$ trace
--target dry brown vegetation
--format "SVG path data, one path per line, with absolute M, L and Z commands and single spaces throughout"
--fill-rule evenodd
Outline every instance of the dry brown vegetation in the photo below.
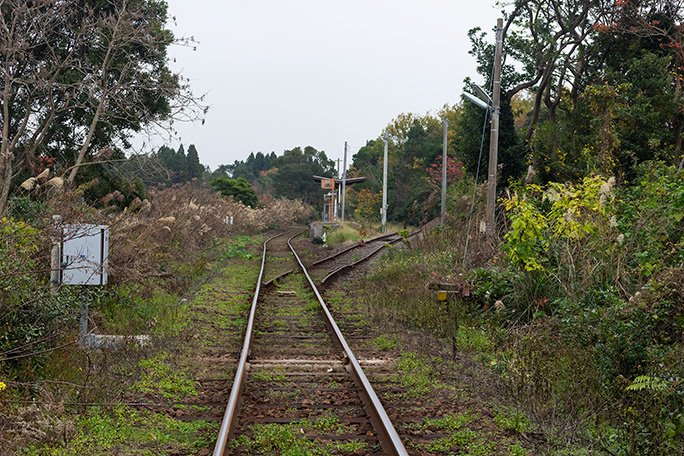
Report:
M 123 211 L 74 210 L 73 195 L 65 195 L 60 201 L 56 212 L 64 214 L 64 223 L 84 222 L 110 226 L 110 239 L 109 274 L 112 283 L 137 282 L 148 278 L 171 277 L 173 273 L 168 266 L 177 263 L 193 264 L 194 260 L 209 248 L 215 239 L 237 234 L 255 233 L 303 222 L 311 216 L 311 209 L 300 201 L 276 200 L 261 208 L 253 209 L 229 198 L 225 198 L 207 187 L 190 184 L 186 184 L 151 191 L 149 200 L 136 200 Z M 232 217 L 233 224 L 228 224 L 227 217 Z M 112 200 L 116 201 L 116 195 L 112 195 Z

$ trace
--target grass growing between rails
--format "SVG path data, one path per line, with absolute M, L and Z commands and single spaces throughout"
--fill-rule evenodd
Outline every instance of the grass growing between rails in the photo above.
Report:
M 326 246 L 333 248 L 341 245 L 347 242 L 357 243 L 365 239 L 369 239 L 381 235 L 382 233 L 380 224 L 371 226 L 361 225 L 355 222 L 346 222 L 342 225 L 337 227 L 325 227 L 326 237 Z M 398 224 L 387 224 L 387 233 L 397 232 L 405 228 Z M 360 231 L 362 230 L 366 232 L 366 236 L 361 236 Z
M 314 420 L 304 419 L 297 423 L 285 424 L 278 424 L 256 425 L 252 427 L 253 437 L 240 436 L 231 442 L 231 449 L 246 451 L 250 454 L 274 454 L 294 456 L 325 456 L 342 452 L 357 452 L 371 449 L 366 441 L 355 440 L 345 443 L 310 440 L 307 436 L 345 434 L 352 433 L 353 429 L 340 422 L 338 417 L 333 414 L 329 414 L 318 418 Z

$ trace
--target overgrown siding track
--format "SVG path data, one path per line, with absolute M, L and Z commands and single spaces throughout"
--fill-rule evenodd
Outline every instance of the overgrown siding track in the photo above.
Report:
M 361 243 L 357 243 L 341 250 L 325 258 L 315 261 L 311 264 L 312 270 L 312 275 L 321 286 L 325 286 L 331 280 L 351 270 L 370 259 L 388 246 L 390 246 L 404 239 L 396 233 L 390 233 L 370 239 Z
M 320 448 L 332 454 L 375 454 L 404 455 L 408 454 L 376 395 L 327 308 L 295 253 L 286 253 L 284 235 L 265 242 L 262 266 L 234 384 L 213 455 L 234 454 L 252 454 L 259 451 L 280 452 L 278 445 L 296 441 L 305 448 Z M 292 263 L 293 254 L 301 269 L 278 280 L 276 288 L 260 294 L 261 283 L 268 277 L 280 276 Z

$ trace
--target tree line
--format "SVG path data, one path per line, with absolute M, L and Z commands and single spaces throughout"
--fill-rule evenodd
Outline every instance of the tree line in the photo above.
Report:
M 265 155 L 261 152 L 252 153 L 243 161 L 238 159 L 232 164 L 219 166 L 212 174 L 213 179 L 208 183 L 213 187 L 226 195 L 230 194 L 243 201 L 243 193 L 249 201 L 256 197 L 265 202 L 278 198 L 296 199 L 315 206 L 322 205 L 324 192 L 319 184 L 313 180 L 313 175 L 324 176 L 331 176 L 335 173 L 334 162 L 328 158 L 324 151 L 320 151 L 310 146 L 286 149 L 281 156 L 276 156 L 275 151 Z M 249 189 L 253 189 L 254 195 L 250 195 Z
M 682 93 L 684 55 L 681 0 L 601 1 L 534 0 L 511 2 L 505 15 L 499 139 L 499 188 L 515 186 L 527 177 L 539 183 L 575 181 L 594 174 L 613 175 L 620 182 L 632 182 L 641 163 L 658 160 L 681 169 L 684 164 L 682 149 L 682 130 L 684 126 L 684 100 Z M 401 113 L 353 155 L 349 176 L 367 176 L 367 181 L 350 188 L 349 209 L 362 218 L 379 219 L 382 184 L 382 158 L 386 137 L 388 144 L 388 220 L 416 224 L 438 216 L 444 115 L 448 120 L 447 155 L 451 157 L 449 185 L 457 185 L 462 172 L 474 179 L 485 180 L 488 165 L 489 133 L 488 112 L 467 102 L 444 106 L 433 114 Z M 260 193 L 272 194 L 276 156 L 258 153 L 221 169 L 228 176 L 245 179 Z M 479 86 L 490 88 L 495 49 L 493 35 L 474 27 L 468 34 L 480 77 Z M 284 185 L 285 195 L 316 201 L 310 193 L 298 193 Z M 473 92 L 470 80 L 465 80 L 462 91 Z
M 207 177 L 194 147 L 177 151 L 165 146 L 152 155 L 162 172 L 141 172 L 148 157 L 125 157 L 130 135 L 154 124 L 202 114 L 201 97 L 194 97 L 182 76 L 168 69 L 167 49 L 177 41 L 165 27 L 166 4 L 145 0 L 59 2 L 55 0 L 4 1 L 0 19 L 7 32 L 0 37 L 4 91 L 0 103 L 3 131 L 0 153 L 0 213 L 5 213 L 10 195 L 26 192 L 20 184 L 39 176 L 52 186 L 88 184 L 91 201 L 97 201 L 118 188 L 124 196 L 122 205 L 141 195 L 144 186 L 183 182 Z M 537 0 L 511 2 L 505 15 L 499 160 L 501 187 L 520 179 L 531 168 L 540 182 L 575 180 L 599 171 L 628 181 L 639 164 L 655 158 L 682 168 L 683 103 L 681 94 L 682 62 L 681 1 L 596 1 Z M 442 147 L 442 117 L 447 116 L 450 186 L 461 173 L 484 180 L 489 142 L 486 112 L 470 104 L 458 104 L 441 108 L 436 114 L 400 114 L 353 155 L 350 176 L 367 176 L 367 181 L 350 189 L 350 210 L 378 219 L 383 147 L 387 137 L 389 153 L 389 219 L 415 224 L 437 216 Z M 245 160 L 219 166 L 211 175 L 215 189 L 255 202 L 251 191 L 266 201 L 275 197 L 296 198 L 317 206 L 324 195 L 310 176 L 335 174 L 334 166 L 325 153 L 309 146 L 285 150 L 281 157 L 272 153 L 253 152 Z M 483 88 L 491 87 L 491 69 L 494 58 L 493 39 L 476 27 L 468 34 Z M 133 171 L 140 181 L 122 179 Z M 244 180 L 237 185 L 225 179 Z M 469 80 L 462 90 L 470 92 Z

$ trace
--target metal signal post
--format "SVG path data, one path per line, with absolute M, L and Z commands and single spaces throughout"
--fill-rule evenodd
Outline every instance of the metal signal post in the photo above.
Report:
M 341 178 L 342 178 L 341 204 L 341 214 L 340 221 L 342 225 L 344 223 L 345 213 L 345 206 L 346 184 L 346 180 L 347 158 L 347 143 L 345 140 L 344 155 L 343 166 Z
M 382 203 L 382 233 L 386 233 L 387 229 L 386 227 L 387 215 L 387 172 L 388 150 L 388 142 L 389 138 L 387 133 L 385 133 L 384 140 L 384 148 L 383 171 L 383 180 Z

